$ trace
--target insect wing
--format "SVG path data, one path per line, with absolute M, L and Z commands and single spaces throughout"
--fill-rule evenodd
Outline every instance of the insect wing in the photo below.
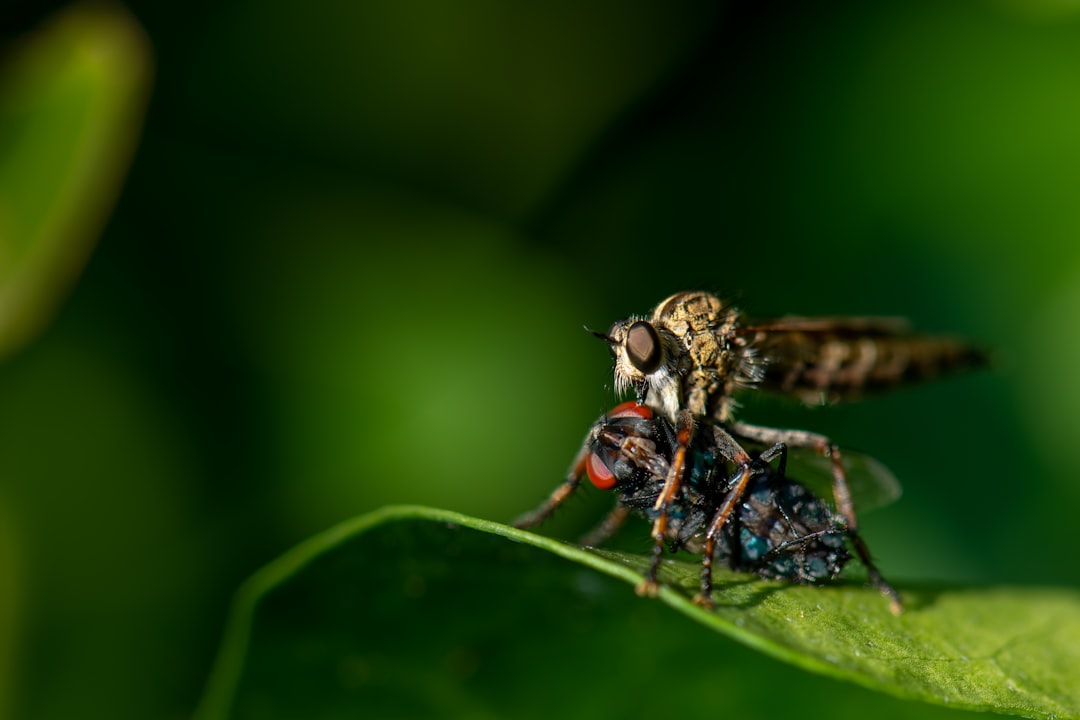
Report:
M 944 374 L 986 366 L 988 354 L 972 344 L 950 336 L 913 335 L 904 319 L 883 317 L 821 318 L 788 317 L 747 326 L 739 330 L 753 351 L 751 382 L 762 389 L 794 397 L 809 405 L 856 400 L 868 394 Z
M 889 505 L 901 496 L 902 489 L 894 474 L 883 464 L 870 456 L 844 449 L 842 455 L 847 480 L 856 512 L 862 513 Z M 833 481 L 831 460 L 808 449 L 789 448 L 786 476 L 804 485 L 817 495 L 833 502 Z
M 768 333 L 772 334 L 791 333 L 801 333 L 809 335 L 842 336 L 869 336 L 873 337 L 892 336 L 905 336 L 911 334 L 911 325 L 905 317 L 842 317 L 838 316 L 822 317 L 787 316 L 782 318 L 751 323 L 740 329 L 740 333 L 745 334 Z

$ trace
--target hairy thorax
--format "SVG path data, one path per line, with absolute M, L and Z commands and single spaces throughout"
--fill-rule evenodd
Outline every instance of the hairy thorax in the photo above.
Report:
M 749 379 L 741 377 L 749 359 L 749 350 L 736 332 L 739 322 L 739 313 L 735 308 L 727 307 L 715 296 L 705 292 L 689 291 L 673 295 L 658 305 L 652 317 L 653 325 L 671 340 L 671 388 L 658 388 L 654 404 L 652 396 L 648 404 L 660 413 L 673 420 L 670 410 L 664 401 L 671 394 L 677 394 L 680 406 L 696 417 L 713 417 L 722 422 L 730 422 L 734 404 L 730 398 L 738 385 Z

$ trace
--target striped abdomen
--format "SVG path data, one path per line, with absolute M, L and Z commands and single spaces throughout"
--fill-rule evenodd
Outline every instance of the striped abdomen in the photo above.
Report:
M 795 329 L 760 331 L 751 342 L 765 366 L 761 388 L 795 395 L 807 403 L 852 399 L 865 393 L 985 366 L 988 359 L 984 351 L 956 338 L 945 336 L 900 335 L 867 328 L 860 332 L 847 328 L 799 330 Z

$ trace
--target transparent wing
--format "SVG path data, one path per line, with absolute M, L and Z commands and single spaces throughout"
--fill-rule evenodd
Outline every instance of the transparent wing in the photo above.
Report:
M 901 486 L 892 472 L 882 463 L 867 455 L 843 449 L 842 454 L 847 479 L 856 512 L 862 513 L 886 506 L 897 500 L 902 494 Z M 789 449 L 786 477 L 805 485 L 816 494 L 829 502 L 833 502 L 833 483 L 830 459 L 816 454 L 813 450 L 798 448 Z

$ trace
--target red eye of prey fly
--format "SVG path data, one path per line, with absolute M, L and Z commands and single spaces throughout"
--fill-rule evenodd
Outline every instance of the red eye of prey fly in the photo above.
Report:
M 603 461 L 596 453 L 589 453 L 585 465 L 586 472 L 590 481 L 597 487 L 605 490 L 613 488 L 616 483 L 616 478 Z M 620 404 L 607 414 L 607 418 L 632 417 L 639 417 L 650 420 L 653 414 L 648 406 L 640 405 L 635 401 L 631 400 Z
M 586 463 L 586 471 L 589 479 L 593 485 L 601 489 L 606 490 L 613 488 L 616 483 L 616 479 L 614 475 L 603 462 L 595 453 L 590 453 L 587 458 Z

